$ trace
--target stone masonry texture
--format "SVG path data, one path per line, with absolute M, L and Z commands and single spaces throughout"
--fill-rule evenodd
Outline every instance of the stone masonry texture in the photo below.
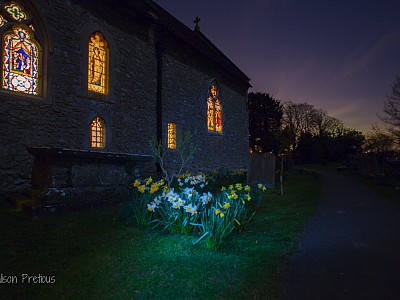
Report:
M 191 131 L 198 150 L 188 165 L 189 171 L 204 171 L 214 169 L 236 169 L 246 167 L 249 155 L 248 141 L 247 82 L 201 52 L 157 23 L 157 9 L 148 12 L 147 17 L 140 17 L 143 12 L 136 12 L 132 8 L 132 17 L 120 16 L 111 7 L 130 1 L 92 1 L 93 6 L 99 5 L 99 9 L 90 9 L 87 1 L 55 0 L 44 0 L 20 1 L 19 3 L 35 18 L 40 18 L 43 28 L 38 28 L 36 38 L 43 46 L 43 57 L 42 72 L 45 83 L 41 97 L 29 96 L 0 89 L 0 191 L 21 191 L 32 186 L 32 171 L 35 157 L 27 151 L 27 147 L 43 147 L 51 149 L 90 151 L 90 122 L 97 115 L 104 119 L 106 126 L 106 148 L 98 151 L 113 153 L 151 155 L 149 140 L 157 135 L 157 47 L 161 48 L 162 116 L 162 131 L 164 144 L 166 140 L 168 122 L 176 123 L 178 132 Z M 87 44 L 90 34 L 99 30 L 108 41 L 110 53 L 109 83 L 109 95 L 99 95 L 87 91 Z M 126 168 L 108 163 L 102 167 L 95 161 L 82 165 L 76 160 L 69 169 L 76 183 L 74 188 L 86 182 L 110 187 L 110 183 L 117 185 L 116 178 L 130 180 L 126 174 L 121 174 Z M 222 106 L 223 134 L 207 131 L 207 93 L 213 79 L 219 83 Z M 177 153 L 169 149 L 167 156 L 169 166 L 173 168 L 177 162 Z M 49 171 L 56 179 L 63 167 L 54 162 Z M 98 174 L 99 181 L 82 179 Z M 1 33 L 11 29 L 5 25 Z M 142 1 L 144 6 L 153 1 Z

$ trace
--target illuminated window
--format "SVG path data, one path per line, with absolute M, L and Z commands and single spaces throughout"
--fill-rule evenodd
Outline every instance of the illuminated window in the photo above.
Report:
M 39 44 L 35 41 L 33 32 L 30 28 L 24 25 L 14 25 L 11 31 L 6 32 L 3 36 L 3 43 L 4 47 L 3 52 L 3 58 L 2 87 L 5 89 L 18 92 L 35 95 L 39 95 L 40 73 L 39 75 L 40 49 Z
M 0 15 L 0 27 L 1 27 L 8 22 L 4 17 Z
M 88 90 L 99 93 L 106 94 L 108 93 L 108 46 L 107 42 L 103 36 L 100 32 L 94 32 L 90 37 L 88 45 Z
M 221 102 L 219 96 L 219 89 L 217 84 L 214 80 L 209 90 L 209 93 L 207 101 L 207 119 L 208 129 L 209 131 L 222 132 L 222 109 Z
M 15 3 L 11 3 L 7 5 L 6 4 L 4 8 L 14 20 L 19 21 L 23 21 L 27 19 L 27 15 L 19 5 Z
M 43 41 L 40 34 L 34 33 L 31 15 L 25 11 L 24 7 L 13 0 L 2 5 L 0 20 L 0 27 L 4 27 L 8 26 L 2 37 L 2 62 L 1 85 L 2 89 L 25 94 L 36 95 L 42 94 L 42 89 L 43 81 L 41 69 L 43 65 L 42 58 L 42 49 L 41 44 Z M 38 36 L 35 39 L 35 34 Z
M 167 143 L 167 147 L 170 149 L 176 149 L 176 124 L 172 123 L 168 123 L 168 130 Z
M 90 142 L 91 148 L 98 149 L 104 149 L 105 147 L 106 136 L 105 133 L 105 124 L 103 120 L 99 117 L 95 117 L 92 121 L 90 127 L 90 131 L 91 133 L 90 138 Z

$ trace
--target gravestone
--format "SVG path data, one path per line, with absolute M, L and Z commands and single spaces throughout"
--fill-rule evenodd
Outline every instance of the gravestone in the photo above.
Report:
M 274 154 L 267 153 L 261 154 L 257 153 L 253 153 L 250 158 L 247 176 L 248 182 L 251 185 L 261 183 L 265 185 L 270 188 L 274 188 L 275 184 L 275 162 L 276 158 Z

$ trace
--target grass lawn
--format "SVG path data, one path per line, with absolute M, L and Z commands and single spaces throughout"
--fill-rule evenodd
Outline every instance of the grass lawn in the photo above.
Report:
M 387 199 L 395 201 L 400 202 L 400 184 L 397 178 L 397 185 L 392 182 L 389 184 L 380 178 L 363 176 L 353 173 L 349 170 L 338 170 L 338 164 L 329 164 L 324 166 L 317 164 L 305 164 L 298 166 L 299 168 L 317 170 L 322 170 L 334 172 L 346 176 L 350 176 L 356 179 L 370 188 L 383 197 Z
M 193 237 L 185 237 L 152 230 L 142 231 L 130 226 L 122 225 L 117 209 L 98 210 L 90 214 L 87 212 L 73 213 L 33 220 L 4 205 L 0 209 L 1 242 L 0 253 L 0 274 L 16 276 L 19 282 L 15 284 L 0 283 L 0 299 L 260 299 L 276 299 L 280 297 L 279 271 L 287 255 L 295 251 L 300 234 L 313 211 L 320 194 L 321 178 L 294 172 L 285 176 L 285 196 L 278 196 L 278 190 L 270 191 L 262 203 L 255 219 L 243 229 L 231 235 L 218 252 L 210 252 L 197 245 L 192 247 Z M 34 276 L 54 276 L 55 284 L 22 283 L 23 274 Z

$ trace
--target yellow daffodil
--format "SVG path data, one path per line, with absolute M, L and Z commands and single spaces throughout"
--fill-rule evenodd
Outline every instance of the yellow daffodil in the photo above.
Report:
M 246 197 L 249 202 L 251 199 L 252 199 L 250 195 L 251 194 L 246 194 Z
M 159 190 L 159 186 L 156 184 L 152 184 L 150 189 L 150 193 L 153 194 L 153 193 L 158 191 Z
M 242 191 L 243 187 L 241 183 L 237 183 L 235 186 L 236 189 L 240 191 L 241 189 Z
M 145 185 L 141 185 L 138 187 L 138 191 L 141 193 L 144 193 L 146 189 Z
M 135 187 L 141 186 L 139 185 L 141 184 L 139 180 L 135 180 L 134 184 L 134 188 Z
M 250 191 L 250 186 L 248 185 L 247 184 L 244 188 L 245 191 Z
M 221 218 L 223 218 L 225 214 L 222 212 L 219 214 Z
M 221 191 L 225 191 L 226 189 L 226 187 L 222 186 L 221 189 Z
M 216 209 L 215 212 L 216 215 L 218 215 L 222 212 L 218 209 Z
M 224 209 L 226 209 L 230 208 L 231 205 L 229 204 L 231 203 L 225 202 L 223 206 Z
M 151 177 L 149 177 L 146 181 L 146 186 L 150 185 L 152 182 L 153 181 Z
M 230 185 L 229 188 L 230 189 L 232 190 L 234 188 L 233 185 Z

